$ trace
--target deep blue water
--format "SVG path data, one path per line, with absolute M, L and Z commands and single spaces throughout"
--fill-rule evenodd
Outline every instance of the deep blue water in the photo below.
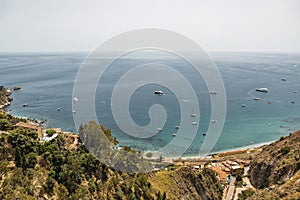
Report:
M 248 53 L 219 53 L 209 53 L 220 71 L 224 81 L 227 98 L 227 115 L 225 124 L 222 134 L 214 148 L 215 152 L 260 143 L 269 142 L 300 128 L 300 54 Z M 61 127 L 65 130 L 76 131 L 73 120 L 72 105 L 72 93 L 74 80 L 79 67 L 88 53 L 65 54 L 0 54 L 0 84 L 11 88 L 17 84 L 23 88 L 12 93 L 13 100 L 12 105 L 8 107 L 12 114 L 19 116 L 40 119 L 47 119 L 46 127 Z M 153 104 L 158 103 L 164 106 L 167 111 L 168 118 L 162 133 L 146 141 L 139 139 L 135 139 L 122 133 L 115 123 L 111 115 L 110 104 L 111 91 L 121 74 L 134 65 L 150 62 L 157 62 L 168 65 L 180 71 L 191 83 L 197 95 L 200 99 L 201 119 L 198 134 L 186 154 L 197 154 L 204 136 L 201 134 L 206 132 L 210 118 L 210 105 L 209 94 L 203 80 L 187 67 L 181 67 L 189 64 L 176 57 L 155 52 L 157 53 L 150 55 L 138 55 L 122 58 L 115 62 L 107 72 L 105 77 L 99 85 L 95 96 L 98 121 L 112 130 L 113 135 L 119 139 L 122 145 L 129 145 L 134 147 L 154 149 L 163 145 L 172 139 L 175 125 L 178 125 L 180 117 L 180 110 L 178 101 L 172 92 L 166 88 L 152 84 L 139 88 L 134 94 L 130 102 L 130 109 L 133 120 L 140 125 L 145 125 L 149 122 L 148 109 Z M 165 94 L 161 98 L 153 94 L 153 90 L 158 88 L 164 90 Z M 259 93 L 254 90 L 259 87 L 266 87 L 270 89 L 269 93 Z M 262 101 L 253 101 L 254 97 L 260 97 Z M 22 107 L 23 103 L 28 103 L 29 107 Z M 246 104 L 245 108 L 241 108 L 241 104 Z M 284 77 L 288 81 L 280 81 Z M 58 106 L 61 110 L 57 111 Z

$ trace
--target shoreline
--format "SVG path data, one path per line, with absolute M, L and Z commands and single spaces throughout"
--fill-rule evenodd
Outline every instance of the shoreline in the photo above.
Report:
M 192 159 L 190 160 L 197 159 L 201 159 L 210 158 L 215 155 L 230 154 L 236 154 L 244 152 L 242 151 L 253 150 L 258 149 L 264 147 L 262 146 L 268 145 L 278 140 L 272 140 L 274 141 L 266 142 L 265 142 L 254 144 L 238 147 L 222 150 L 208 153 L 207 155 L 203 157 L 195 155 L 191 155 L 183 156 L 179 158 L 175 158 L 177 159 L 186 160 Z M 170 157 L 168 158 L 165 159 L 175 159 Z

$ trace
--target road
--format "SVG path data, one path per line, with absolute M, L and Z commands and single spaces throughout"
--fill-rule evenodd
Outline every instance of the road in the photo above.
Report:
M 228 190 L 226 197 L 226 200 L 232 200 L 234 192 L 235 186 L 236 177 L 231 176 L 230 182 Z

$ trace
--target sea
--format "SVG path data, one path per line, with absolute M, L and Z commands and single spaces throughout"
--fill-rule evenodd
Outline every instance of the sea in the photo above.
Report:
M 208 52 L 209 55 L 218 68 L 222 77 L 226 92 L 227 110 L 225 122 L 222 132 L 213 149 L 212 153 L 265 143 L 276 140 L 300 128 L 300 53 L 244 52 Z M 197 133 L 192 143 L 184 155 L 189 156 L 198 155 L 200 147 L 203 141 L 211 119 L 211 105 L 209 92 L 202 77 L 189 67 L 187 62 L 175 55 L 159 51 L 152 52 L 139 52 L 121 57 L 115 61 L 99 82 L 95 94 L 95 109 L 99 123 L 112 130 L 112 135 L 118 139 L 121 145 L 127 145 L 140 150 L 156 150 L 171 141 L 176 133 L 175 125 L 180 125 L 181 112 L 179 102 L 172 90 L 165 86 L 150 83 L 138 88 L 131 97 L 129 104 L 131 118 L 138 125 L 145 126 L 150 122 L 149 111 L 151 105 L 158 104 L 162 105 L 167 113 L 166 123 L 160 132 L 150 138 L 135 138 L 123 132 L 114 121 L 111 108 L 111 102 L 112 90 L 123 73 L 135 66 L 146 63 L 160 63 L 174 68 L 189 80 L 198 98 L 201 115 Z M 75 78 L 80 67 L 88 56 L 88 52 L 75 52 L 70 53 L 0 53 L 0 84 L 12 89 L 16 85 L 21 86 L 20 90 L 14 91 L 11 96 L 13 100 L 7 111 L 16 116 L 39 120 L 46 120 L 44 127 L 59 127 L 66 131 L 77 132 L 73 118 L 76 114 L 72 107 L 74 100 L 72 95 Z M 256 88 L 269 88 L 269 93 L 256 92 Z M 164 95 L 160 96 L 152 93 L 156 90 L 164 90 Z M 258 97 L 261 100 L 253 100 Z M 22 104 L 28 104 L 25 108 Z

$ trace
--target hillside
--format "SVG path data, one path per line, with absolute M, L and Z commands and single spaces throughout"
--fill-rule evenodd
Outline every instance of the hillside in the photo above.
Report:
M 264 147 L 263 151 L 252 161 L 250 168 L 250 179 L 253 186 L 258 189 L 254 193 L 249 199 L 300 199 L 300 147 L 300 131 L 296 131 L 288 136 L 282 138 L 278 141 Z
M 195 199 L 222 199 L 222 193 L 223 189 L 220 184 L 213 171 L 207 168 L 204 169 L 200 172 L 193 169 L 189 167 L 181 167 L 173 171 L 165 170 L 157 172 L 152 176 L 150 176 L 149 181 L 151 183 L 152 187 L 161 192 L 161 193 L 166 192 L 168 199 L 178 199 L 179 196 L 181 200 L 182 199 L 186 199 L 190 200 Z
M 60 134 L 52 140 L 47 142 L 39 142 L 36 132 L 14 127 L 14 125 L 19 119 L 0 111 L 0 129 L 0 199 L 6 200 L 17 199 L 23 200 L 32 199 L 72 199 L 76 200 L 81 199 L 117 199 L 128 200 L 143 199 L 147 200 L 178 199 L 220 199 L 222 193 L 222 189 L 213 172 L 208 169 L 196 172 L 189 167 L 180 167 L 176 169 L 170 167 L 166 170 L 141 174 L 120 172 L 104 165 L 85 149 L 84 145 L 79 141 L 74 147 L 74 135 L 70 134 Z M 103 132 L 109 132 L 106 128 Z

